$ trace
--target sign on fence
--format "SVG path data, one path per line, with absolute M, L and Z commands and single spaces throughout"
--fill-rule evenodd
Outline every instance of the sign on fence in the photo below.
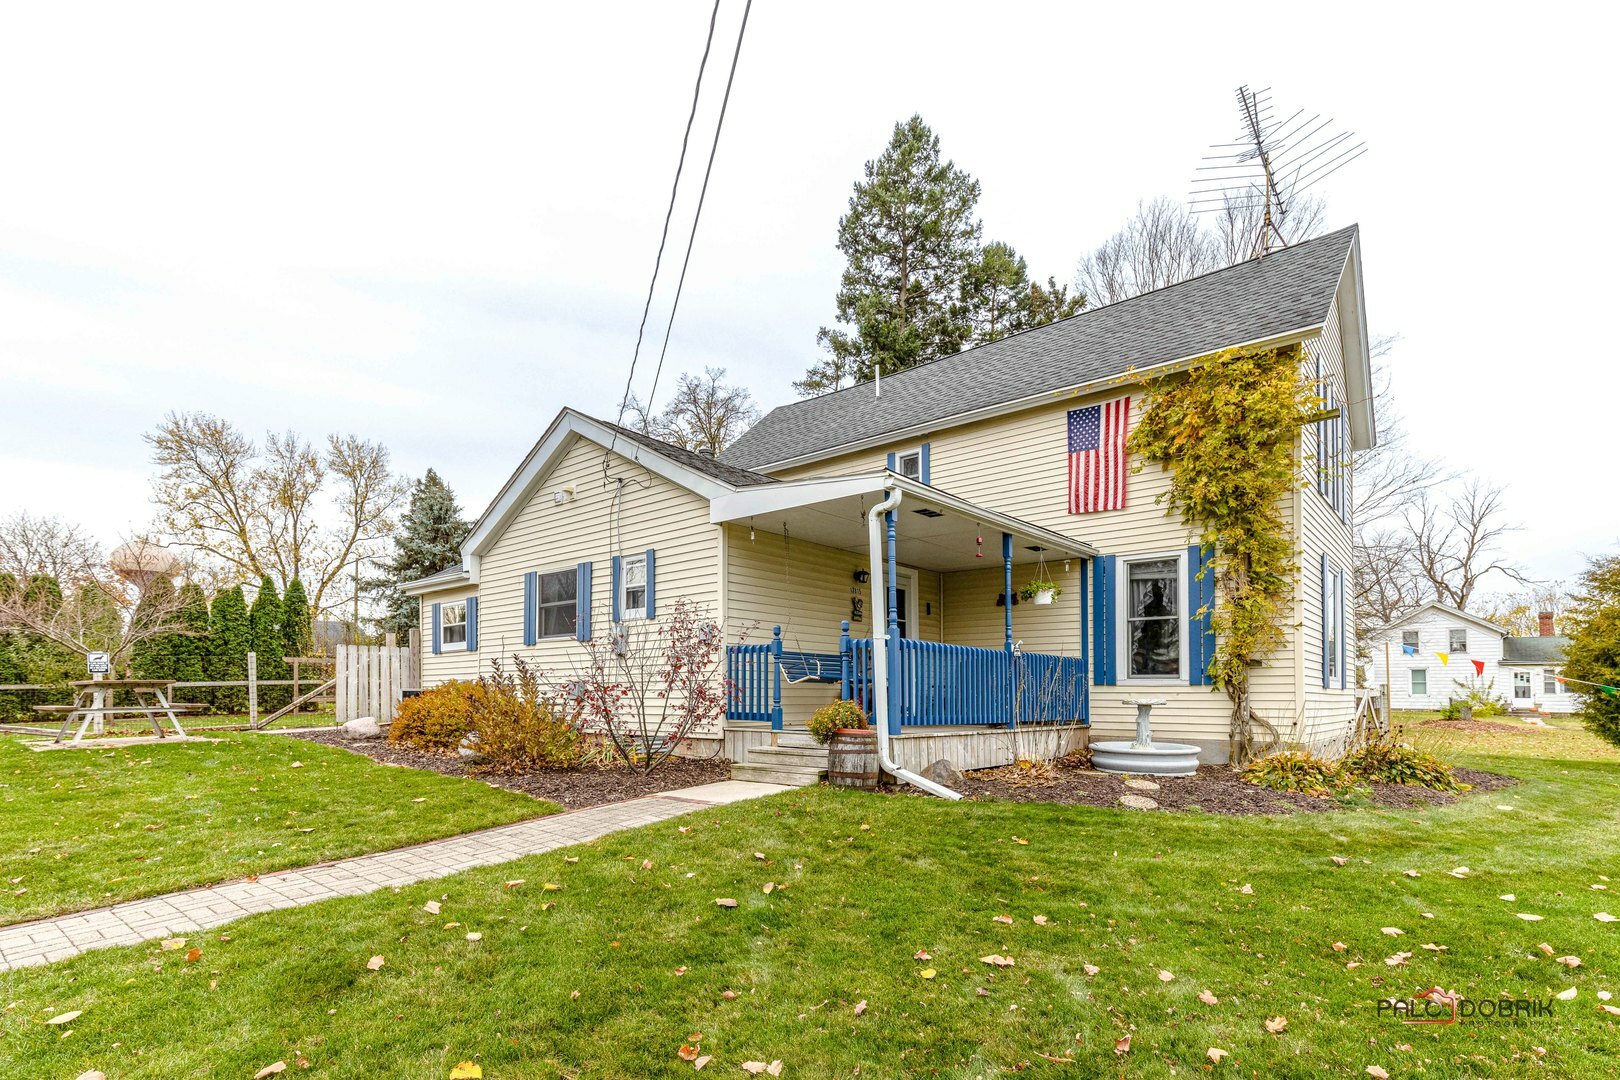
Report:
M 336 651 L 336 719 L 338 723 L 368 715 L 383 724 L 391 722 L 404 690 L 420 687 L 420 680 L 414 664 L 412 650 L 404 647 L 342 645 Z

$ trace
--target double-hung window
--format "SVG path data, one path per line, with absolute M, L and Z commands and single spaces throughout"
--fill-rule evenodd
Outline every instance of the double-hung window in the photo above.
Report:
M 563 571 L 543 573 L 538 576 L 539 600 L 538 609 L 540 638 L 573 637 L 576 630 L 579 569 L 571 568 Z
M 1544 695 L 1555 695 L 1563 692 L 1563 688 L 1557 679 L 1557 673 L 1552 670 L 1544 670 L 1543 675 L 1543 687 Z
M 1173 556 L 1129 560 L 1125 563 L 1123 612 L 1128 656 L 1127 676 L 1131 678 L 1174 679 L 1183 675 L 1183 628 L 1181 559 Z
M 620 608 L 623 618 L 628 619 L 644 618 L 646 614 L 647 584 L 647 568 L 645 556 L 638 555 L 625 557 L 622 562 Z
M 467 638 L 467 605 L 465 601 L 442 603 L 440 610 L 440 641 L 442 646 L 455 645 L 465 645 Z
M 1426 669 L 1416 668 L 1410 670 L 1410 692 L 1413 697 L 1426 697 L 1428 693 Z
M 1415 649 L 1420 646 L 1420 632 L 1415 630 L 1402 631 L 1402 638 L 1401 643 L 1404 649 L 1408 647 Z
M 1326 637 L 1325 646 L 1326 677 L 1330 686 L 1334 685 L 1339 679 L 1340 674 L 1339 670 L 1343 627 L 1343 613 L 1340 607 L 1341 588 L 1337 571 L 1330 578 L 1330 586 L 1324 599 L 1326 607 L 1325 618 Z
M 1450 629 L 1449 634 L 1449 653 L 1467 653 L 1467 633 L 1465 629 Z

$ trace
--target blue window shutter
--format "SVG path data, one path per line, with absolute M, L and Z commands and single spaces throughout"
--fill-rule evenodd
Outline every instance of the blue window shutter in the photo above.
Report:
M 435 602 L 431 607 L 431 652 L 436 655 L 441 654 L 441 604 Z
M 477 613 L 478 601 L 475 595 L 466 600 L 466 651 L 475 651 L 478 647 L 477 620 Z
M 1341 690 L 1347 688 L 1347 655 L 1346 626 L 1348 622 L 1345 613 L 1345 571 L 1339 571 L 1336 575 L 1337 603 L 1336 608 L 1338 624 L 1337 638 L 1339 655 L 1338 660 L 1339 686 Z
M 1212 621 L 1214 605 L 1214 571 L 1210 564 L 1210 553 L 1199 544 L 1188 546 L 1187 564 L 1189 577 L 1189 609 L 1188 618 L 1189 664 L 1188 685 L 1212 685 L 1213 681 L 1209 669 L 1214 657 L 1215 642 Z
M 538 603 L 538 573 L 530 571 L 524 575 L 523 639 L 525 646 L 532 646 L 537 643 Z
M 1330 608 L 1330 590 L 1331 586 L 1328 556 L 1324 552 L 1320 559 L 1320 572 L 1321 588 L 1320 592 L 1321 612 L 1321 677 L 1323 689 L 1329 688 L 1329 655 L 1328 651 Z
M 656 612 L 655 599 L 655 550 L 650 548 L 645 551 L 645 617 L 650 619 L 655 617 Z
M 926 442 L 921 445 L 920 452 L 920 478 L 922 483 L 926 485 L 931 484 L 931 461 L 930 444 Z
M 897 470 L 897 456 L 896 452 L 889 452 L 887 455 L 887 469 L 892 472 Z
M 580 641 L 590 641 L 591 635 L 592 563 L 587 561 L 578 564 L 576 590 L 576 639 Z
M 611 557 L 611 620 L 615 624 L 622 622 L 621 603 L 621 588 L 622 558 L 618 554 Z
M 1095 557 L 1095 577 L 1093 622 L 1094 626 L 1094 662 L 1095 682 L 1100 685 L 1113 685 L 1115 681 L 1114 589 L 1116 558 L 1112 555 Z

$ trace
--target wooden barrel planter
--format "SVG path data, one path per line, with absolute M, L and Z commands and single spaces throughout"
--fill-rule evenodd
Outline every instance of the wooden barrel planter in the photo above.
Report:
M 873 728 L 855 729 L 840 728 L 834 731 L 829 742 L 828 780 L 831 785 L 874 791 L 878 786 L 880 772 L 878 760 L 876 732 Z

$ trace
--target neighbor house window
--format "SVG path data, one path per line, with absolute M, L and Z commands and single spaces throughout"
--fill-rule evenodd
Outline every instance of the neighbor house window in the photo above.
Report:
M 1126 592 L 1124 608 L 1129 655 L 1129 677 L 1174 678 L 1182 674 L 1181 595 L 1181 565 L 1179 557 L 1145 559 L 1128 562 L 1125 583 Z
M 1410 692 L 1413 697 L 1426 697 L 1428 692 L 1427 687 L 1427 674 L 1426 669 L 1411 669 L 1410 674 Z
M 622 565 L 621 580 L 621 598 L 620 609 L 625 619 L 644 618 L 646 613 L 647 571 L 645 556 L 633 556 L 624 558 Z
M 1557 680 L 1556 672 L 1548 670 L 1543 672 L 1543 689 L 1545 695 L 1555 695 L 1562 692 L 1562 685 Z
M 1420 631 L 1412 630 L 1402 632 L 1401 641 L 1403 647 L 1419 648 L 1420 644 Z
M 1449 633 L 1449 652 L 1454 653 L 1467 653 L 1467 634 L 1465 629 L 1451 629 Z
M 564 571 L 539 574 L 539 633 L 542 638 L 573 637 L 576 629 L 577 607 L 578 569 L 572 568 Z
M 441 604 L 441 617 L 440 640 L 442 645 L 465 644 L 467 639 L 467 606 L 465 600 Z
M 897 454 L 895 469 L 900 475 L 915 480 L 921 481 L 921 450 L 916 450 L 908 452 Z

